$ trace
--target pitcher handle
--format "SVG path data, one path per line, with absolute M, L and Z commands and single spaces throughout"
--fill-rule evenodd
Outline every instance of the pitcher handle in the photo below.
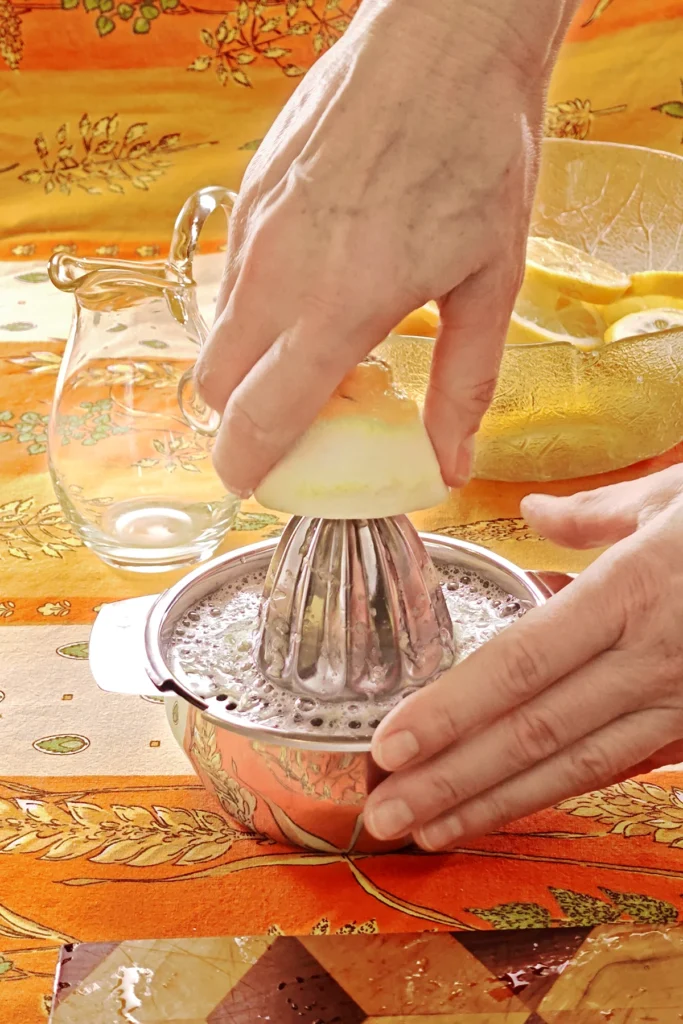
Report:
M 177 218 L 174 229 L 170 253 L 170 264 L 181 279 L 189 283 L 194 283 L 192 263 L 197 247 L 201 231 L 208 217 L 221 206 L 224 210 L 228 221 L 237 197 L 236 193 L 220 186 L 210 186 L 196 192 L 186 201 Z M 190 367 L 181 376 L 178 386 L 178 401 L 182 415 L 190 427 L 198 433 L 212 437 L 217 434 L 221 419 L 220 413 L 210 408 L 197 393 L 194 381 L 194 367 Z M 208 336 L 209 328 L 198 314 L 197 317 L 201 347 Z

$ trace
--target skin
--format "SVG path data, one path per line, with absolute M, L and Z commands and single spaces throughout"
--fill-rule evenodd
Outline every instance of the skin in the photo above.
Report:
M 223 417 L 213 462 L 227 487 L 240 496 L 248 495 L 313 420 L 341 379 L 410 311 L 433 297 L 440 302 L 443 324 L 436 346 L 425 417 L 447 483 L 458 487 L 469 477 L 473 436 L 492 397 L 508 322 L 521 279 L 531 202 L 536 179 L 545 87 L 572 4 L 558 1 L 496 0 L 366 0 L 345 36 L 308 74 L 271 129 L 248 168 L 231 222 L 228 257 L 214 328 L 199 360 L 196 377 L 200 393 Z
M 410 833 L 425 850 L 444 849 L 573 795 L 599 788 L 642 771 L 683 760 L 683 465 L 646 478 L 564 498 L 535 495 L 524 500 L 522 510 L 530 526 L 557 543 L 576 548 L 611 547 L 571 584 L 545 606 L 530 613 L 426 689 L 406 699 L 377 729 L 372 754 L 380 766 L 394 773 L 369 798 L 364 823 L 378 839 Z

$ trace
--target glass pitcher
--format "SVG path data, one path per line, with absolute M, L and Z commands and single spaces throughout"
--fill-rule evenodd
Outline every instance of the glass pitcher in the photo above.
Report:
M 199 313 L 192 263 L 201 229 L 208 216 L 221 205 L 229 217 L 236 195 L 222 188 L 210 186 L 190 196 L 177 219 L 168 262 L 140 263 L 100 259 L 78 259 L 65 253 L 53 257 L 49 266 L 49 278 L 58 289 L 74 293 L 76 311 L 56 386 L 48 434 L 49 466 L 56 494 L 72 527 L 88 547 L 111 566 L 144 572 L 171 570 L 209 559 L 234 521 L 239 505 L 238 498 L 226 492 L 212 466 L 211 452 L 220 417 L 206 408 L 193 392 L 192 369 L 208 330 Z

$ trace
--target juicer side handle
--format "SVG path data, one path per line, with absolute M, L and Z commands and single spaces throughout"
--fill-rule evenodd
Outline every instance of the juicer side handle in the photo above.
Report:
M 159 691 L 146 671 L 147 662 L 144 639 L 145 627 L 147 616 L 156 599 L 154 595 L 135 598 L 105 605 L 101 609 L 91 631 L 89 643 L 89 665 L 96 684 L 105 692 L 146 696 L 159 696 Z
M 566 573 L 543 570 L 529 570 L 528 574 L 539 587 L 550 597 L 558 593 L 576 579 L 578 574 L 574 573 Z

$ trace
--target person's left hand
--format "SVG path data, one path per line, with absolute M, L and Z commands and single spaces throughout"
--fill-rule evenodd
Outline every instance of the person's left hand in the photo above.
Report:
M 376 838 L 387 839 L 409 834 L 426 850 L 444 849 L 576 794 L 594 790 L 634 774 L 683 760 L 683 465 L 646 478 L 564 498 L 530 496 L 521 505 L 527 521 L 545 537 L 571 548 L 613 546 L 546 605 L 530 612 L 431 685 L 403 701 L 380 725 L 373 740 L 372 755 L 381 768 L 393 772 L 368 798 L 364 824 Z

